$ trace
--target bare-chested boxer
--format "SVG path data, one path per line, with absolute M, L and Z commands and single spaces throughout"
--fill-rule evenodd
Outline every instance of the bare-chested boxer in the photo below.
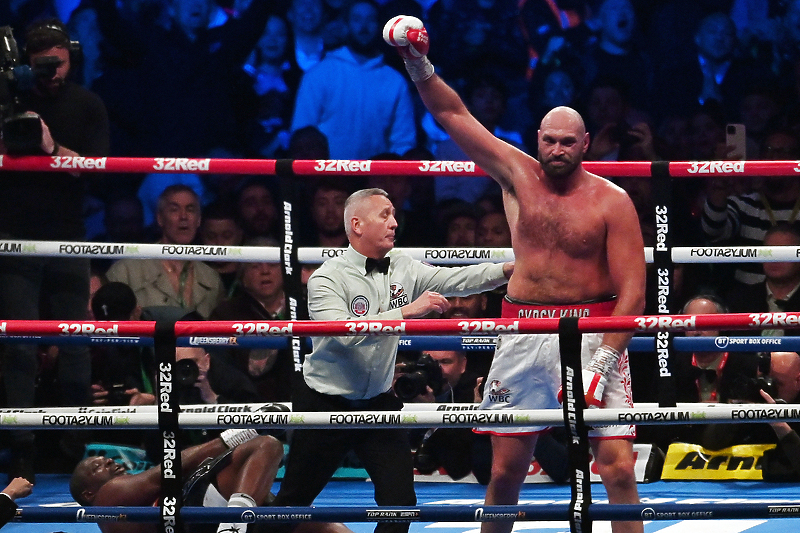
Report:
M 511 231 L 516 268 L 509 281 L 503 317 L 637 315 L 644 311 L 645 263 L 640 227 L 633 203 L 622 189 L 582 168 L 583 155 L 590 144 L 582 117 L 573 109 L 558 106 L 544 117 L 538 135 L 538 160 L 496 138 L 471 115 L 455 91 L 436 75 L 427 57 L 428 35 L 419 19 L 402 16 L 390 20 L 383 31 L 386 42 L 397 47 L 427 109 L 464 152 L 502 186 L 505 211 Z M 557 334 L 501 336 L 487 381 L 482 409 L 556 408 L 561 385 Z M 627 347 L 631 333 L 583 334 L 584 390 L 588 406 L 632 407 Z M 486 496 L 486 504 L 516 504 L 530 464 L 538 433 L 546 427 L 510 428 L 479 428 L 492 433 L 493 456 L 492 473 Z M 612 426 L 589 432 L 597 466 L 612 504 L 638 504 L 632 445 L 634 427 Z M 642 532 L 642 522 L 613 522 L 614 532 Z M 483 522 L 482 532 L 511 531 L 512 522 Z

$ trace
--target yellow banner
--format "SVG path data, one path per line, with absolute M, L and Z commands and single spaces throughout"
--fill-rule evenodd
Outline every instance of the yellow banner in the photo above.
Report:
M 662 480 L 706 480 L 710 481 L 727 480 L 762 480 L 761 462 L 764 451 L 775 448 L 775 444 L 755 445 L 739 445 L 715 451 L 707 450 L 698 445 L 683 443 L 673 443 L 668 448 L 661 476 Z

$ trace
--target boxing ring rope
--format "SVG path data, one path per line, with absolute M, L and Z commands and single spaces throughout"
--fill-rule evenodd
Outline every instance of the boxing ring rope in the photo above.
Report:
M 65 257 L 97 259 L 148 259 L 241 262 L 280 262 L 281 248 L 275 247 L 153 244 L 129 243 L 94 243 L 62 241 L 0 240 L 0 256 Z M 675 263 L 706 263 L 712 260 L 716 263 L 753 263 L 797 261 L 800 257 L 800 246 L 719 246 L 699 247 L 671 247 L 671 260 Z M 483 262 L 502 262 L 515 260 L 513 250 L 509 248 L 480 248 L 418 247 L 414 248 L 397 248 L 415 259 L 437 265 L 459 265 Z M 298 260 L 305 264 L 319 264 L 344 252 L 345 248 L 301 247 L 298 251 Z M 644 247 L 645 259 L 647 263 L 654 263 L 654 247 Z
M 323 175 L 351 176 L 355 175 L 446 176 L 487 176 L 486 172 L 470 161 L 383 161 L 361 160 L 296 160 L 181 158 L 158 158 L 29 156 L 0 155 L 0 170 L 18 171 L 57 172 L 70 171 L 116 173 L 182 173 L 189 172 L 201 174 L 260 174 L 306 176 Z M 792 175 L 800 172 L 800 161 L 761 161 L 611 162 L 588 161 L 583 163 L 588 171 L 607 177 L 650 177 L 653 173 L 653 167 L 664 167 L 671 177 L 704 177 L 713 176 L 742 177 Z
M 61 339 L 69 343 L 98 336 L 133 343 L 132 337 L 159 337 L 163 349 L 165 337 L 169 337 L 174 347 L 175 337 L 189 337 L 189 344 L 202 334 L 238 342 L 256 336 L 296 338 L 316 335 L 491 335 L 496 333 L 542 333 L 556 331 L 566 319 L 575 333 L 608 331 L 674 332 L 699 329 L 761 329 L 776 326 L 799 327 L 797 313 L 751 313 L 737 315 L 669 315 L 669 305 L 659 306 L 659 314 L 651 317 L 549 318 L 458 321 L 456 324 L 436 324 L 437 321 L 351 321 L 344 324 L 292 320 L 275 322 L 204 323 L 208 330 L 196 329 L 197 323 L 65 323 L 55 321 L 31 321 L 22 325 L 19 321 L 0 321 L 0 332 L 13 342 L 21 341 L 20 337 Z M 432 161 L 349 161 L 349 160 L 301 161 L 301 160 L 213 160 L 195 158 L 0 157 L 0 170 L 72 171 L 78 172 L 195 172 L 195 173 L 274 174 L 283 179 L 299 176 L 342 175 L 463 176 L 486 174 L 472 162 Z M 283 250 L 247 250 L 246 248 L 87 243 L 0 241 L 0 255 L 49 255 L 49 256 L 225 260 L 226 261 L 282 261 L 285 275 L 291 277 L 291 261 L 318 263 L 338 253 L 335 249 L 301 250 L 292 245 L 291 224 L 286 225 Z M 728 177 L 791 175 L 800 171 L 800 161 L 624 162 L 624 163 L 585 162 L 585 169 L 607 177 L 654 177 L 654 199 L 660 196 L 669 177 Z M 658 217 L 671 212 L 671 204 L 656 204 L 657 246 L 646 250 L 647 260 L 659 266 L 671 261 L 667 285 L 671 277 L 671 263 L 795 261 L 800 256 L 800 248 L 714 247 L 679 248 L 670 246 L 669 224 Z M 568 514 L 572 530 L 578 529 L 573 520 L 686 518 L 723 518 L 726 511 L 721 506 L 707 512 L 694 504 L 688 512 L 685 507 L 593 505 L 588 490 L 583 510 L 576 511 L 574 485 L 572 502 L 551 519 L 562 519 Z M 706 412 L 680 411 L 678 407 L 652 410 L 649 419 L 637 423 L 686 423 L 686 416 L 704 421 L 763 415 L 750 407 L 732 406 L 729 412 L 717 409 Z M 463 264 L 465 259 L 507 261 L 513 258 L 511 250 L 423 252 L 411 255 L 428 262 Z M 457 520 L 524 520 L 536 513 L 521 506 L 465 507 Z M 344 509 L 363 520 L 407 520 L 421 516 L 421 509 Z M 729 513 L 760 513 L 759 517 L 800 516 L 800 507 L 796 505 L 732 506 Z M 184 422 L 188 428 L 195 422 L 207 428 L 209 413 L 172 413 L 166 422 L 161 417 L 163 408 L 157 409 L 159 427 L 177 427 Z M 424 428 L 460 415 L 468 421 L 464 427 L 473 427 L 476 419 L 463 413 L 417 413 L 405 416 L 408 424 L 420 422 Z M 320 427 L 333 427 L 330 413 L 261 413 L 271 419 L 321 423 Z M 587 423 L 630 423 L 611 410 L 587 410 L 579 413 Z M 26 424 L 26 416 L 71 416 L 52 413 L 2 413 L 3 427 L 6 420 Z M 798 414 L 794 407 L 769 407 L 776 410 L 764 418 L 795 420 Z M 538 412 L 515 412 L 500 424 L 511 425 L 518 415 L 520 425 L 530 425 Z M 213 514 L 218 522 L 221 509 L 180 509 L 180 516 L 191 522 L 194 512 Z M 149 412 L 102 415 L 127 419 L 131 424 L 152 416 Z M 147 509 L 162 525 L 169 521 L 163 501 L 162 509 Z M 243 521 L 256 521 L 253 509 L 234 515 Z M 284 199 L 284 219 L 291 218 L 291 203 Z M 286 511 L 310 516 L 308 507 Z M 105 509 L 83 510 L 82 518 Z M 644 411 L 626 410 L 648 419 Z M 569 398 L 573 391 L 565 384 L 565 391 Z M 164 487 L 165 501 L 172 488 Z M 279 509 L 265 508 L 267 513 L 277 513 Z M 718 350 L 721 337 L 713 340 Z M 580 371 L 575 385 L 580 390 Z M 567 417 L 553 419 L 556 425 Z M 355 518 L 334 518 L 335 520 L 358 520 Z
M 199 507 L 183 507 L 180 512 L 184 521 L 190 523 L 213 523 L 221 521 L 255 523 L 306 522 L 460 522 L 565 520 L 570 506 L 565 503 L 548 503 L 494 506 L 486 505 L 453 505 L 380 508 L 376 506 L 358 507 L 329 506 L 324 508 L 306 507 L 203 508 Z M 589 510 L 591 520 L 639 520 L 793 518 L 800 516 L 800 499 L 788 499 L 765 503 L 694 503 L 689 505 L 672 503 L 618 504 L 594 503 Z M 125 521 L 133 523 L 154 522 L 159 518 L 159 510 L 155 508 L 131 507 L 46 508 L 27 507 L 19 510 L 15 522 L 87 522 L 92 523 Z

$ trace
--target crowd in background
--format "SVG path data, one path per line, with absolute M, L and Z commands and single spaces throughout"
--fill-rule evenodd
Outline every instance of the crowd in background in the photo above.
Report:
M 391 0 L 374 3 L 357 0 L 83 0 L 68 6 L 54 0 L 17 0 L 0 5 L 0 23 L 12 25 L 18 40 L 30 21 L 50 16 L 60 16 L 82 48 L 74 68 L 72 79 L 99 95 L 109 112 L 111 156 L 403 160 L 464 160 L 464 154 L 425 111 L 394 52 L 379 36 L 384 22 L 396 14 L 415 15 L 425 22 L 432 44 L 430 58 L 439 74 L 460 92 L 473 115 L 498 137 L 535 156 L 539 120 L 552 106 L 569 105 L 582 113 L 592 140 L 586 159 L 608 161 L 748 159 L 800 160 L 800 0 Z M 279 191 L 274 177 L 196 174 L 119 174 L 87 182 L 84 216 L 87 241 L 271 246 L 280 240 Z M 305 197 L 299 246 L 345 247 L 343 203 L 352 191 L 365 186 L 385 189 L 398 212 L 397 246 L 511 247 L 510 235 L 497 186 L 488 178 L 373 176 L 353 180 L 303 179 L 296 188 Z M 279 265 L 125 259 L 119 262 L 93 261 L 93 292 L 108 286 L 90 318 L 123 320 L 157 316 L 171 307 L 179 317 L 193 311 L 196 319 L 249 320 L 286 319 Z M 675 242 L 679 245 L 734 244 L 800 245 L 797 223 L 800 184 L 793 176 L 770 179 L 684 180 L 675 183 Z M 677 265 L 676 303 L 681 306 L 698 294 L 716 294 L 735 311 L 800 311 L 799 263 L 776 263 L 762 269 L 761 265 Z M 255 349 L 191 355 L 203 375 L 214 376 L 196 401 L 290 401 L 292 368 L 289 350 Z M 634 199 L 647 247 L 655 243 L 652 193 L 647 179 L 616 179 Z M 502 290 L 454 301 L 453 316 L 498 317 Z M 653 401 L 654 368 L 642 358 L 632 357 L 634 401 Z M 41 347 L 37 403 L 48 406 L 59 401 L 47 395 L 58 348 Z M 129 401 L 148 402 L 147 360 L 125 371 Z M 117 380 L 95 354 L 94 398 L 104 400 Z M 726 124 L 745 125 L 746 153 L 734 152 L 726 143 Z M 491 356 L 484 352 L 466 357 L 471 373 L 485 373 Z M 654 314 L 655 298 L 650 297 L 646 314 Z M 655 276 L 647 289 L 655 296 Z

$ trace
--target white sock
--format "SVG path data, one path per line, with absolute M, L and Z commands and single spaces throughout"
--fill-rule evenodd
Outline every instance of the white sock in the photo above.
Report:
M 228 507 L 257 507 L 256 503 L 252 497 L 244 493 L 233 493 L 228 502 Z M 246 533 L 248 523 L 220 523 L 217 533 Z

